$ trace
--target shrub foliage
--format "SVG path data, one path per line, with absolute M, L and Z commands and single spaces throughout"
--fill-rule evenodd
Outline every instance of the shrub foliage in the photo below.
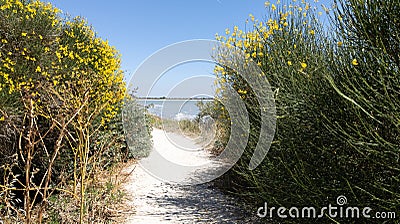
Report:
M 400 148 L 399 107 L 400 80 L 399 71 L 399 1 L 337 1 L 331 10 L 324 8 L 331 22 L 331 27 L 325 27 L 318 20 L 321 14 L 308 3 L 266 4 L 269 13 L 264 21 L 259 21 L 250 16 L 253 26 L 249 31 L 242 31 L 235 27 L 231 30 L 226 29 L 226 36 L 217 36 L 217 40 L 223 42 L 227 48 L 235 47 L 245 52 L 244 61 L 254 61 L 262 70 L 272 87 L 275 97 L 277 116 L 276 133 L 267 157 L 257 169 L 249 170 L 248 165 L 260 133 L 260 109 L 255 95 L 243 78 L 235 72 L 235 68 L 223 66 L 224 51 L 220 51 L 219 59 L 223 63 L 215 68 L 219 88 L 216 94 L 220 98 L 228 88 L 233 88 L 242 98 L 249 112 L 250 126 L 250 137 L 246 149 L 239 162 L 223 178 L 228 188 L 232 191 L 257 201 L 262 205 L 266 201 L 277 206 L 313 206 L 321 208 L 330 204 L 336 204 L 336 198 L 341 195 L 345 195 L 351 205 L 362 207 L 371 207 L 376 211 L 398 211 L 400 207 L 400 175 L 399 158 Z M 212 113 L 220 132 L 216 147 L 226 144 L 229 139 L 230 123 L 228 114 L 221 103 L 215 102 Z M 334 221 L 344 221 L 336 217 Z M 325 222 L 333 222 L 329 218 Z M 288 222 L 294 220 L 282 220 Z
M 53 193 L 63 191 L 80 200 L 80 219 L 81 223 L 86 212 L 85 196 L 86 187 L 90 182 L 93 172 L 118 159 L 124 144 L 120 112 L 126 90 L 118 52 L 105 41 L 98 37 L 91 27 L 82 18 L 66 19 L 62 17 L 59 11 L 50 4 L 38 1 L 0 0 L 0 151 L 3 156 L 0 160 L 1 169 L 0 192 L 0 220 L 16 219 L 11 222 L 23 220 L 27 223 L 42 222 L 47 200 Z M 71 191 L 64 188 L 71 179 L 75 188 Z

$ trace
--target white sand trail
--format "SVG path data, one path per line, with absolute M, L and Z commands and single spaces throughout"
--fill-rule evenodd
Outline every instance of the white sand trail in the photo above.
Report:
M 237 206 L 235 199 L 224 194 L 209 183 L 190 186 L 181 185 L 170 183 L 166 183 L 152 176 L 142 167 L 151 167 L 160 170 L 163 178 L 175 182 L 189 181 L 195 176 L 207 175 L 207 170 L 196 170 L 196 165 L 209 164 L 208 167 L 218 166 L 217 162 L 213 160 L 211 156 L 192 141 L 182 136 L 171 134 L 168 138 L 162 130 L 156 129 L 152 132 L 154 145 L 153 150 L 148 158 L 143 159 L 141 162 L 144 166 L 135 164 L 127 169 L 135 169 L 124 186 L 130 197 L 128 205 L 133 207 L 135 213 L 127 219 L 126 223 L 132 224 L 189 223 L 250 223 L 245 217 L 249 214 Z M 193 169 L 173 170 L 163 167 L 165 158 L 166 159 L 185 166 L 193 166 Z M 183 145 L 188 150 L 181 150 Z M 179 142 L 179 148 L 175 143 Z

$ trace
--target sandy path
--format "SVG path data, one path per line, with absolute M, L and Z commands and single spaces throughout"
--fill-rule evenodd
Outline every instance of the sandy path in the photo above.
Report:
M 130 199 L 127 204 L 130 207 L 134 208 L 135 214 L 128 217 L 126 223 L 137 224 L 141 223 L 145 224 L 160 223 L 249 223 L 245 220 L 246 212 L 236 206 L 235 199 L 224 194 L 214 187 L 209 183 L 191 186 L 188 186 L 166 183 L 155 178 L 147 172 L 141 165 L 135 164 L 128 168 L 129 171 L 135 168 L 124 187 L 128 193 Z M 214 162 L 208 153 L 203 150 L 187 151 L 178 149 L 171 140 L 167 138 L 161 130 L 155 129 L 153 132 L 154 149 L 148 158 L 141 162 L 158 165 L 160 154 L 171 159 L 175 162 L 188 165 L 192 163 Z M 196 175 L 202 175 L 203 171 L 195 170 L 191 170 L 180 173 L 170 172 L 169 178 L 176 180 L 189 179 Z M 173 141 L 180 141 L 180 145 L 188 146 L 194 148 L 198 147 L 191 141 L 181 136 L 175 135 Z

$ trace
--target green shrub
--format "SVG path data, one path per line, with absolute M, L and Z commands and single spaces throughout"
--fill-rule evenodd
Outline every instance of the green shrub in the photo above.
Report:
M 238 163 L 223 178 L 231 191 L 262 204 L 265 200 L 269 205 L 290 207 L 313 206 L 321 208 L 330 204 L 336 204 L 336 198 L 341 195 L 345 195 L 352 206 L 368 206 L 376 210 L 397 211 L 400 205 L 399 162 L 399 86 L 398 53 L 394 53 L 399 45 L 398 3 L 391 1 L 385 3 L 373 1 L 362 2 L 340 2 L 335 10 L 336 14 L 332 18 L 337 25 L 338 29 L 336 34 L 328 35 L 324 33 L 325 28 L 317 21 L 318 14 L 305 2 L 297 6 L 289 5 L 271 5 L 267 19 L 261 23 L 251 18 L 255 24 L 252 30 L 245 32 L 239 30 L 235 27 L 232 32 L 227 30 L 228 37 L 217 37 L 220 41 L 243 50 L 246 56 L 242 60 L 254 60 L 263 71 L 274 91 L 277 115 L 277 120 L 275 137 L 266 159 L 256 170 L 249 170 L 248 165 L 259 139 L 260 129 L 260 109 L 255 94 L 246 81 L 231 67 L 217 66 L 216 71 L 220 86 L 216 96 L 223 96 L 224 91 L 230 87 L 240 94 L 249 113 L 250 125 L 250 137 L 245 151 Z M 227 133 L 218 139 L 224 146 L 229 138 L 229 115 L 221 109 L 220 104 L 216 103 L 214 109 L 215 117 L 220 124 L 220 132 Z M 282 220 L 290 223 L 294 220 Z
M 345 180 L 349 182 L 348 189 L 353 191 L 360 203 L 373 205 L 380 209 L 398 211 L 400 207 L 400 168 L 399 164 L 400 142 L 400 100 L 399 96 L 400 90 L 399 56 L 400 38 L 400 1 L 340 1 L 332 19 L 337 29 L 337 38 L 334 42 L 335 47 L 330 56 L 329 66 L 332 75 L 327 78 L 340 97 L 340 104 L 341 116 L 328 116 L 325 123 L 329 131 L 333 130 L 335 138 L 341 140 L 340 150 L 349 156 L 348 165 L 343 167 Z
M 22 220 L 26 223 L 41 221 L 48 197 L 57 192 L 64 191 L 63 187 L 73 178 L 74 186 L 73 195 L 81 199 L 81 208 L 84 208 L 84 199 L 85 187 L 94 172 L 100 167 L 108 166 L 105 156 L 116 158 L 120 153 L 124 144 L 122 138 L 122 123 L 118 115 L 126 90 L 118 52 L 105 41 L 98 37 L 91 27 L 82 18 L 64 19 L 51 4 L 37 1 L 0 0 L 0 152 L 6 156 L 0 159 L 0 206 L 1 204 L 0 217 L 9 216 L 14 221 Z M 15 194 L 21 203 L 15 205 L 6 195 Z M 78 178 L 81 191 L 79 195 L 76 191 L 78 183 Z M 36 215 L 31 215 L 37 205 Z M 35 221 L 31 217 L 37 217 Z
M 140 105 L 134 98 L 129 98 L 125 100 L 123 112 L 123 117 L 124 127 L 126 139 L 128 150 L 128 158 L 139 158 L 146 157 L 149 155 L 152 148 L 152 138 L 151 140 L 152 123 L 156 122 L 156 118 L 148 114 L 144 106 Z

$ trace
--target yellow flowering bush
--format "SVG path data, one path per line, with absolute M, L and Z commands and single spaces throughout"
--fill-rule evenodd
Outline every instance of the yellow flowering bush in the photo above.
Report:
M 314 9 L 307 2 L 303 2 L 286 4 L 280 3 L 273 4 L 266 2 L 266 6 L 269 14 L 265 21 L 259 21 L 252 14 L 250 17 L 251 29 L 247 31 L 240 30 L 236 25 L 232 30 L 226 28 L 225 35 L 216 35 L 216 39 L 222 43 L 228 49 L 234 49 L 244 51 L 244 63 L 254 62 L 259 66 L 267 77 L 273 88 L 278 92 L 283 93 L 290 90 L 296 86 L 300 86 L 312 81 L 311 76 L 314 76 L 323 65 L 318 61 L 324 56 L 321 47 L 322 43 L 316 43 L 321 29 L 317 18 L 313 16 Z M 215 67 L 214 72 L 217 77 L 216 83 L 218 87 L 215 94 L 223 101 L 223 93 L 229 87 L 234 88 L 244 101 L 251 114 L 259 114 L 258 102 L 255 95 L 250 87 L 242 77 L 233 70 L 236 69 L 224 65 L 224 53 L 222 50 L 217 57 L 219 65 Z M 229 132 L 230 129 L 228 112 L 219 110 L 219 119 L 222 132 Z M 226 138 L 221 141 L 226 143 L 229 140 Z M 220 136 L 229 137 L 228 133 Z M 217 102 L 215 108 L 220 107 Z M 291 82 L 283 81 L 287 79 Z
M 3 210 L 3 203 L 11 206 L 7 198 L 0 198 L 0 220 L 11 211 L 18 211 L 18 206 L 23 207 L 24 213 L 15 212 L 14 217 L 23 217 L 26 223 L 31 223 L 32 211 L 37 195 L 41 194 L 44 200 L 37 216 L 38 220 L 42 220 L 47 198 L 51 195 L 50 186 L 56 186 L 72 176 L 74 183 L 73 197 L 81 199 L 81 222 L 84 214 L 85 189 L 89 173 L 102 161 L 101 156 L 107 154 L 117 157 L 118 147 L 109 146 L 110 141 L 121 147 L 121 137 L 111 133 L 115 131 L 122 132 L 120 113 L 126 90 L 120 65 L 120 56 L 117 50 L 99 37 L 83 18 L 63 19 L 59 10 L 50 4 L 35 0 L 30 1 L 14 0 L 0 0 L 0 133 L 7 133 L 6 138 L 0 137 L 0 152 L 7 158 L 18 154 L 16 166 L 2 158 L 0 162 L 8 165 L 0 168 L 18 166 L 14 174 L 0 170 L 0 175 L 21 175 L 21 180 L 10 182 L 0 181 L 0 196 L 15 188 L 9 186 L 16 181 L 19 185 L 14 187 L 23 189 L 18 197 L 23 199 L 23 206 L 19 205 L 11 210 Z M 81 189 L 78 195 L 77 188 L 78 181 Z M 107 129 L 109 124 L 113 130 Z M 91 162 L 91 168 L 86 166 Z
M 338 95 L 341 109 L 336 116 L 328 117 L 326 124 L 331 130 L 335 130 L 337 138 L 343 139 L 343 143 L 337 151 L 342 154 L 349 153 L 348 160 L 353 166 L 343 166 L 344 179 L 349 180 L 349 186 L 363 204 L 373 206 L 376 210 L 391 211 L 398 211 L 400 207 L 400 165 L 399 161 L 400 143 L 399 139 L 400 133 L 400 97 L 400 68 L 400 22 L 399 1 L 368 1 L 362 2 L 354 0 L 338 1 L 338 6 L 330 16 L 337 34 L 331 44 L 334 48 L 328 56 L 330 63 L 331 73 L 328 77 L 330 83 Z
M 274 3 L 266 2 L 267 12 L 266 20 L 260 21 L 250 14 L 251 27 L 249 31 L 242 31 L 235 27 L 231 30 L 227 29 L 224 36 L 217 35 L 216 39 L 222 42 L 226 49 L 235 48 L 244 51 L 242 61 L 256 63 L 261 69 L 271 85 L 275 98 L 277 116 L 276 133 L 267 157 L 256 170 L 249 170 L 248 164 L 259 140 L 260 126 L 260 109 L 255 92 L 233 67 L 226 66 L 225 55 L 228 51 L 219 49 L 217 59 L 219 63 L 215 68 L 218 88 L 216 94 L 222 103 L 228 89 L 234 89 L 243 100 L 249 113 L 250 135 L 247 147 L 241 159 L 225 177 L 226 187 L 237 186 L 237 193 L 260 202 L 260 207 L 266 202 L 286 207 L 297 206 L 316 206 L 334 204 L 338 195 L 346 195 L 349 201 L 358 205 L 372 207 L 377 210 L 393 211 L 399 208 L 399 180 L 400 176 L 398 158 L 399 146 L 399 90 L 398 20 L 399 3 L 395 1 L 342 1 L 331 10 L 323 7 L 334 26 L 335 34 L 327 35 L 326 30 L 318 20 L 320 13 L 306 1 L 293 1 Z M 219 129 L 218 143 L 226 144 L 229 139 L 230 124 L 229 113 L 222 109 L 219 103 L 215 101 L 213 114 Z M 332 220 L 319 219 L 320 223 L 331 223 Z M 349 221 L 336 218 L 335 222 Z M 368 223 L 376 221 L 368 219 Z M 283 222 L 291 223 L 290 219 Z
M 6 0 L 0 1 L 1 27 L 0 39 L 1 43 L 0 60 L 1 64 L 0 69 L 0 91 L 5 91 L 11 94 L 17 91 L 26 91 L 34 88 L 41 75 L 47 74 L 40 68 L 46 66 L 51 60 L 51 54 L 49 49 L 54 47 L 55 41 L 53 36 L 58 34 L 59 30 L 55 25 L 59 22 L 57 15 L 58 10 L 53 8 L 50 4 L 45 4 L 38 1 L 33 1 L 27 4 L 20 1 Z
M 62 86 L 62 89 L 69 89 L 75 97 L 68 106 L 78 108 L 82 106 L 82 102 L 87 96 L 89 103 L 89 107 L 103 112 L 102 124 L 111 119 L 118 113 L 119 108 L 118 104 L 124 99 L 126 88 L 123 79 L 123 73 L 120 69 L 120 57 L 115 48 L 109 46 L 108 42 L 96 37 L 95 33 L 86 23 L 82 18 L 76 18 L 72 21 L 68 21 L 63 29 L 58 48 L 55 52 L 56 59 L 53 66 L 55 73 L 52 77 L 53 84 L 57 86 Z
M 59 10 L 50 5 L 39 1 L 31 1 L 27 4 L 20 1 L 5 0 L 1 3 L 2 25 L 1 35 L 0 70 L 0 90 L 12 94 L 16 92 L 29 92 L 35 95 L 40 95 L 38 90 L 44 87 L 38 85 L 51 85 L 62 94 L 67 92 L 77 94 L 77 89 L 87 89 L 93 108 L 106 104 L 111 105 L 104 108 L 104 119 L 110 119 L 115 115 L 118 108 L 114 105 L 123 100 L 125 92 L 125 85 L 123 81 L 123 75 L 120 69 L 120 59 L 117 51 L 106 42 L 99 38 L 84 20 L 79 18 L 63 23 L 57 14 Z M 83 95 L 75 95 L 77 99 Z M 77 109 L 79 102 L 75 102 Z M 68 88 L 76 88 L 74 90 Z

